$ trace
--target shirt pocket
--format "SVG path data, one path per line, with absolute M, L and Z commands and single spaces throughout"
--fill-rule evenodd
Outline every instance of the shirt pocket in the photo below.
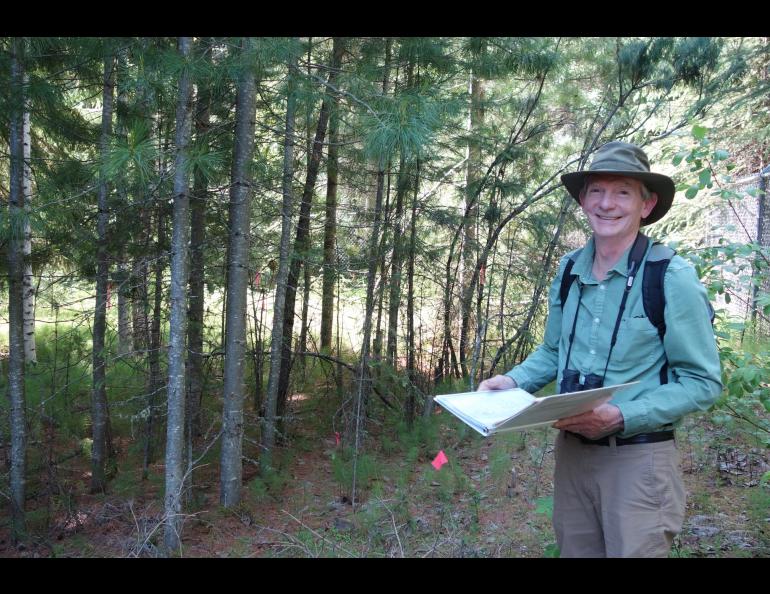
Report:
M 653 361 L 660 348 L 660 341 L 657 330 L 652 324 L 647 317 L 629 317 L 622 321 L 619 329 L 618 336 L 612 358 L 632 365 Z

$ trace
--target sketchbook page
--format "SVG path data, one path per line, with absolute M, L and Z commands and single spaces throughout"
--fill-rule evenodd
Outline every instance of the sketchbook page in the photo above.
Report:
M 483 435 L 488 435 L 496 426 L 520 412 L 537 400 L 531 394 L 519 388 L 507 390 L 481 391 L 441 395 L 434 398 L 437 403 Z
M 537 398 L 534 405 L 504 424 L 498 430 L 522 429 L 554 422 L 563 418 L 587 412 L 609 400 L 615 392 L 635 384 L 639 382 L 629 383 L 582 391 Z

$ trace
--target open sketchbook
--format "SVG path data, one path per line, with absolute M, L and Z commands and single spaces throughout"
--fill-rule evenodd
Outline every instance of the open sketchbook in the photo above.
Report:
M 441 406 L 483 435 L 488 436 L 502 431 L 523 430 L 554 423 L 559 419 L 587 412 L 610 399 L 615 392 L 639 382 L 632 382 L 602 388 L 543 397 L 536 397 L 520 388 L 504 390 L 468 392 L 435 396 L 434 400 Z

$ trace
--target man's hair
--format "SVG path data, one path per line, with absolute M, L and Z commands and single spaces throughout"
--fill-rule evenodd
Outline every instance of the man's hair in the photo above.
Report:
M 611 176 L 616 177 L 627 177 L 627 176 L 598 173 L 597 173 L 586 176 L 582 187 L 579 194 L 581 199 L 585 196 L 588 186 L 595 178 Z M 648 187 L 641 180 L 637 180 L 634 178 L 628 178 L 639 182 L 641 195 L 643 202 L 651 199 L 652 193 Z

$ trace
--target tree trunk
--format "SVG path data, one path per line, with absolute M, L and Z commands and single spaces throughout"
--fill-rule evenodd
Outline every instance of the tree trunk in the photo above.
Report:
M 191 197 L 191 219 L 190 268 L 188 322 L 187 414 L 189 431 L 192 436 L 199 436 L 201 431 L 200 409 L 202 396 L 203 374 L 203 333 L 205 290 L 205 256 L 204 252 L 206 237 L 205 215 L 208 201 L 208 180 L 199 167 L 194 169 L 194 187 Z M 195 134 L 198 141 L 208 142 L 206 138 L 210 125 L 211 91 L 204 83 L 198 86 L 195 114 Z M 204 60 L 211 63 L 210 39 L 203 38 L 201 44 Z
M 260 468 L 264 476 L 272 466 L 272 452 L 275 445 L 275 419 L 277 407 L 279 380 L 281 365 L 284 309 L 286 300 L 287 284 L 291 254 L 291 224 L 293 201 L 292 187 L 293 173 L 296 102 L 295 88 L 297 80 L 297 57 L 293 56 L 288 64 L 289 73 L 288 80 L 284 151 L 284 166 L 282 184 L 283 199 L 281 215 L 282 221 L 279 262 L 276 280 L 271 346 L 270 367 L 261 436 L 263 450 L 260 459 Z
M 135 256 L 132 261 L 131 277 L 132 281 L 132 321 L 133 351 L 138 354 L 147 350 L 150 344 L 149 339 L 150 334 L 149 315 L 150 310 L 148 285 L 150 270 L 148 259 L 152 237 L 151 229 L 152 223 L 152 212 L 151 205 L 154 199 L 149 188 L 145 186 L 137 190 L 134 199 L 134 207 L 138 210 L 139 226 L 138 243 L 142 246 L 141 253 Z M 155 124 L 148 85 L 145 81 L 138 91 L 139 96 L 140 110 L 144 115 L 147 127 L 146 131 L 147 137 L 152 137 L 155 128 Z M 141 38 L 139 52 L 144 53 L 147 49 L 149 42 L 148 38 Z M 139 81 L 147 80 L 147 75 L 140 59 Z
M 397 349 L 398 317 L 400 305 L 404 234 L 405 227 L 403 223 L 404 198 L 411 185 L 411 163 L 407 162 L 403 149 L 401 150 L 397 189 L 396 202 L 393 223 L 393 248 L 391 262 L 388 321 L 388 328 L 386 352 L 386 361 L 395 368 L 397 363 Z M 407 89 L 412 88 L 413 82 L 414 63 L 410 60 L 407 66 Z
M 414 276 L 416 253 L 416 230 L 417 208 L 417 195 L 419 187 L 419 161 L 417 167 L 417 178 L 414 185 L 414 193 L 412 202 L 409 245 L 407 269 L 407 335 L 406 339 L 407 353 L 407 373 L 411 384 L 408 389 L 405 414 L 408 427 L 412 428 L 415 415 L 416 391 L 416 379 L 414 316 Z
M 30 259 L 32 250 L 31 231 L 29 216 L 31 212 L 32 202 L 31 157 L 31 140 L 30 115 L 27 97 L 25 92 L 23 120 L 23 162 L 24 226 L 24 234 L 23 253 L 24 259 L 23 292 L 24 340 L 25 363 L 36 364 L 35 317 L 35 289 L 33 273 Z M 28 76 L 24 73 L 24 86 L 28 85 Z
M 161 337 L 161 323 L 163 288 L 164 259 L 168 256 L 164 250 L 166 238 L 165 228 L 166 222 L 163 202 L 159 202 L 156 207 L 157 229 L 157 237 L 155 263 L 154 301 L 152 321 L 150 326 L 145 324 L 144 330 L 146 334 L 142 341 L 149 346 L 148 355 L 149 374 L 147 396 L 147 409 L 143 470 L 143 480 L 147 479 L 149 475 L 149 466 L 154 460 L 153 444 L 155 419 L 155 404 L 163 388 L 160 363 Z M 144 286 L 144 301 L 149 309 L 149 297 L 147 293 L 147 283 L 145 279 Z M 145 312 L 144 320 L 149 316 Z
M 377 185 L 371 233 L 368 248 L 367 292 L 365 306 L 365 316 L 363 326 L 363 338 L 361 346 L 361 359 L 356 374 L 356 389 L 352 412 L 347 415 L 345 429 L 345 439 L 347 443 L 353 442 L 354 456 L 354 472 L 351 498 L 355 506 L 357 458 L 361 440 L 361 421 L 365 416 L 370 387 L 369 351 L 372 327 L 372 317 L 375 304 L 375 297 L 374 293 L 378 263 L 379 236 L 382 217 L 382 206 L 384 190 L 385 166 L 387 162 L 386 156 L 382 155 L 379 160 L 378 169 Z M 389 83 L 392 39 L 388 38 L 386 42 L 385 53 L 385 67 L 383 79 L 383 95 L 387 95 Z
M 150 208 L 142 205 L 139 215 L 140 220 L 139 243 L 143 246 L 142 253 L 134 257 L 131 263 L 131 310 L 132 320 L 131 324 L 132 346 L 133 352 L 137 355 L 146 351 L 148 347 L 147 337 L 149 336 L 149 298 L 148 281 L 149 269 L 146 257 L 150 246 L 151 236 L 149 229 L 151 222 Z
M 463 312 L 470 309 L 473 298 L 473 289 L 469 272 L 473 269 L 478 251 L 477 227 L 479 206 L 476 198 L 478 191 L 478 185 L 481 179 L 480 170 L 482 158 L 480 143 L 478 139 L 479 129 L 484 124 L 484 90 L 483 83 L 474 72 L 471 76 L 470 89 L 470 97 L 471 101 L 469 123 L 465 202 L 464 235 L 462 254 L 462 272 L 460 286 L 460 292 Z M 466 365 L 467 348 L 461 339 L 460 359 L 463 375 L 467 374 Z
M 125 257 L 125 244 L 121 244 L 117 249 L 117 273 L 114 279 L 118 295 L 118 354 L 125 357 L 131 353 L 133 346 L 133 341 L 131 333 L 129 280 L 129 272 Z M 127 58 L 128 48 L 124 46 L 117 54 L 117 85 L 116 134 L 118 138 L 123 144 L 127 144 L 128 76 Z M 119 203 L 125 208 L 128 204 L 127 179 L 122 175 L 117 183 Z M 128 223 L 127 217 L 122 215 L 118 218 L 123 222 Z
M 388 284 L 388 268 L 386 260 L 386 254 L 385 245 L 387 240 L 388 232 L 387 222 L 389 218 L 391 191 L 391 175 L 390 168 L 388 165 L 387 178 L 387 191 L 385 194 L 385 203 L 382 216 L 383 220 L 383 228 L 380 247 L 379 248 L 379 261 L 380 277 L 377 285 L 375 299 L 376 299 L 377 317 L 374 332 L 374 337 L 372 345 L 372 356 L 374 360 L 378 361 L 382 360 L 383 333 L 382 321 L 383 313 L 383 306 L 385 289 Z M 379 193 L 381 197 L 384 190 L 384 185 L 385 171 L 378 171 L 377 182 L 377 189 L 372 204 L 372 209 L 375 209 L 376 195 Z
M 336 244 L 336 222 L 338 171 L 338 131 L 339 125 L 338 100 L 336 96 L 330 116 L 329 133 L 329 143 L 327 159 L 327 183 L 325 223 L 324 232 L 324 252 L 323 275 L 321 328 L 320 338 L 322 351 L 331 351 L 332 339 L 334 295 L 334 288 L 337 273 L 335 248 Z
M 250 217 L 250 166 L 252 158 L 254 141 L 255 95 L 256 91 L 254 70 L 250 64 L 244 64 L 237 91 L 235 143 L 232 170 L 229 217 L 230 235 L 229 245 L 227 309 L 223 395 L 224 399 L 221 462 L 221 480 L 220 503 L 228 509 L 238 504 L 241 497 L 244 382 L 245 353 L 246 349 L 248 268 Z M 242 40 L 241 55 L 244 59 L 249 56 L 252 42 L 248 37 Z
M 365 416 L 365 408 L 370 389 L 369 348 L 372 326 L 372 316 L 375 302 L 374 295 L 378 259 L 377 255 L 382 209 L 382 185 L 378 183 L 378 188 L 371 236 L 368 248 L 368 256 L 369 265 L 367 275 L 367 288 L 360 364 L 357 371 L 356 394 L 351 422 L 347 426 L 347 441 L 353 441 L 354 447 L 354 471 L 351 500 L 356 504 L 356 461 L 361 442 L 361 421 Z M 384 164 L 381 160 L 379 169 L 382 170 Z
M 263 402 L 263 379 L 264 357 L 264 340 L 263 336 L 265 307 L 265 293 L 260 286 L 261 276 L 258 272 L 250 285 L 250 289 L 252 306 L 252 313 L 254 321 L 254 332 L 252 360 L 254 369 L 254 383 L 253 406 L 255 412 L 259 415 Z M 257 309 L 259 309 L 259 314 L 257 314 Z M 257 292 L 255 295 L 255 288 Z M 257 304 L 259 301 L 259 308 Z
M 24 355 L 23 276 L 24 269 L 23 254 L 23 234 L 18 233 L 19 225 L 24 216 L 24 182 L 23 119 L 24 107 L 22 38 L 14 38 L 12 42 L 11 58 L 10 153 L 9 230 L 7 257 L 8 261 L 9 354 L 8 371 L 8 395 L 10 406 L 10 428 L 11 434 L 10 471 L 11 540 L 15 544 L 26 537 L 25 514 L 26 487 L 25 483 L 26 465 L 26 408 Z
M 170 210 L 166 200 L 155 200 L 155 212 L 157 228 L 156 233 L 154 297 L 154 305 L 151 322 L 146 328 L 145 342 L 148 346 L 149 379 L 150 389 L 148 393 L 148 410 L 145 452 L 144 479 L 148 478 L 149 464 L 155 459 L 153 438 L 158 437 L 155 428 L 156 407 L 155 400 L 162 400 L 164 388 L 168 385 L 161 372 L 160 356 L 162 345 L 161 318 L 163 311 L 163 281 L 166 264 L 170 256 L 166 240 L 166 223 Z M 156 163 L 158 177 L 162 176 L 167 169 L 167 156 L 170 150 L 171 126 L 170 120 L 164 124 L 161 110 L 157 114 L 157 146 L 161 148 L 160 157 Z M 149 319 L 149 298 L 147 298 L 147 308 L 145 318 Z M 144 264 L 149 271 L 148 259 Z M 153 221 L 148 217 L 148 226 Z M 148 193 L 148 202 L 151 197 Z
M 397 348 L 398 318 L 401 296 L 401 281 L 402 273 L 404 233 L 405 229 L 403 224 L 404 212 L 404 198 L 409 189 L 410 182 L 411 168 L 402 154 L 400 162 L 397 185 L 396 202 L 393 223 L 393 246 L 391 262 L 389 296 L 388 305 L 388 326 L 386 352 L 386 361 L 395 369 L 397 362 Z
M 185 395 L 185 345 L 187 318 L 186 298 L 188 277 L 190 220 L 189 215 L 188 154 L 191 132 L 191 117 L 192 86 L 189 70 L 185 67 L 179 77 L 175 142 L 176 152 L 173 187 L 174 197 L 171 258 L 170 322 L 168 366 L 167 427 L 165 471 L 165 521 L 164 543 L 168 553 L 179 548 L 182 523 L 180 514 L 183 479 Z M 182 61 L 188 62 L 191 55 L 192 40 L 188 37 L 179 37 L 178 50 Z
M 107 179 L 103 163 L 99 178 L 97 231 L 97 263 L 96 300 L 93 333 L 93 380 L 92 403 L 92 464 L 91 493 L 104 492 L 106 485 L 105 469 L 108 453 L 111 448 L 107 438 L 109 418 L 105 381 L 106 374 L 105 361 L 106 303 L 108 284 L 109 263 L 107 249 L 109 216 Z M 114 84 L 114 55 L 109 53 L 104 59 L 103 99 L 100 150 L 101 160 L 105 160 L 108 152 L 112 130 Z
M 291 345 L 294 322 L 294 312 L 300 269 L 309 247 L 310 211 L 330 112 L 332 92 L 327 86 L 318 121 L 311 158 L 308 168 L 300 210 L 291 265 L 289 273 L 283 319 L 283 337 L 281 365 L 278 394 L 277 413 L 279 424 L 282 424 L 287 396 L 291 363 Z M 344 48 L 344 38 L 333 38 L 333 52 L 328 83 L 334 86 L 340 69 Z
M 116 281 L 118 297 L 118 354 L 121 356 L 126 356 L 130 354 L 133 346 L 133 338 L 131 332 L 131 316 L 129 295 L 127 293 L 127 283 L 129 274 L 123 250 L 119 249 L 117 256 L 118 260 L 117 265 L 117 276 Z
M 308 261 L 306 260 L 303 266 L 303 295 L 300 334 L 298 342 L 298 348 L 299 352 L 307 352 L 307 336 L 309 331 L 308 324 L 309 304 L 312 280 L 311 277 L 311 269 Z M 305 357 L 300 357 L 299 364 L 304 374 L 305 364 Z M 308 245 L 309 248 L 309 240 Z

